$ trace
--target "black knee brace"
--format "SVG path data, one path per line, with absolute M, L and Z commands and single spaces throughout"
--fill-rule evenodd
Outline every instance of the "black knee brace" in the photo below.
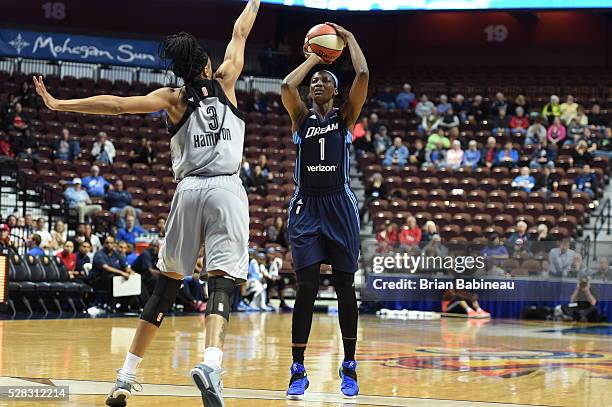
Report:
M 229 320 L 229 316 L 231 311 L 232 297 L 234 291 L 235 281 L 234 279 L 223 276 L 212 276 L 208 278 L 208 286 L 209 298 L 206 309 L 205 316 L 213 315 L 211 314 L 222 316 L 224 319 Z
M 159 327 L 166 312 L 170 309 L 176 298 L 179 290 L 182 284 L 182 281 L 171 278 L 161 274 L 158 279 L 153 294 L 147 302 L 141 315 L 141 319 Z

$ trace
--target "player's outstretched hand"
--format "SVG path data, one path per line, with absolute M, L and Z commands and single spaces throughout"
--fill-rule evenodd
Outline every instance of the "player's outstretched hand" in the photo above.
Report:
M 345 45 L 345 47 L 348 40 L 348 39 L 352 34 L 352 33 L 343 27 L 337 24 L 329 22 L 324 23 L 334 28 L 339 36 L 344 40 Z
M 44 84 L 42 76 L 38 77 L 34 76 L 33 79 L 35 86 L 36 91 L 42 98 L 46 106 L 51 110 L 57 110 L 57 101 L 47 90 Z
M 310 54 L 306 54 L 308 60 L 309 59 L 313 59 L 317 65 L 320 64 L 330 65 L 331 63 L 332 62 L 328 62 L 323 59 L 318 55 L 314 53 L 308 53 Z

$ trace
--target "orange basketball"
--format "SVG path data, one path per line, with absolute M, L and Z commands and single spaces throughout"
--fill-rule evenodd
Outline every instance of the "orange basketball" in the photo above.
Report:
M 304 46 L 304 52 L 307 58 L 312 53 L 313 53 L 319 56 L 326 62 L 333 62 L 340 56 L 345 45 L 344 40 L 340 37 L 332 26 L 325 24 L 320 24 L 311 28 L 306 35 Z

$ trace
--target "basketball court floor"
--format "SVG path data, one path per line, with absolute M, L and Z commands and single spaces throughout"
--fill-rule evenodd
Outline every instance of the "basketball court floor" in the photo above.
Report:
M 341 340 L 336 316 L 316 314 L 306 362 L 311 384 L 305 401 L 286 401 L 284 397 L 291 360 L 290 341 L 291 314 L 253 314 L 232 315 L 226 342 L 224 365 L 228 372 L 224 379 L 226 406 L 264 407 L 277 406 L 358 406 L 463 407 L 545 406 L 586 407 L 609 406 L 612 399 L 612 325 L 568 325 L 511 321 L 489 321 L 445 318 L 431 321 L 382 320 L 374 316 L 363 316 L 360 323 L 358 357 L 361 394 L 356 401 L 344 401 L 339 397 L 337 371 L 342 355 Z M 0 321 L 0 386 L 70 386 L 70 401 L 0 401 L 1 406 L 101 406 L 115 376 L 115 369 L 121 366 L 134 331 L 137 318 L 105 318 L 101 319 L 28 320 Z M 204 346 L 204 317 L 168 317 L 141 367 L 140 379 L 144 389 L 129 401 L 129 407 L 186 406 L 201 406 L 201 400 L 188 375 L 190 368 L 200 360 Z

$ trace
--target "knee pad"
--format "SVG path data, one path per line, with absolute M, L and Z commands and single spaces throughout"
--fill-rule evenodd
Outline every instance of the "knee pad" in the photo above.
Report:
M 218 315 L 229 321 L 229 317 L 231 310 L 232 296 L 234 292 L 235 281 L 233 278 L 229 278 L 222 276 L 212 276 L 208 278 L 208 284 L 209 298 L 206 309 L 205 316 L 214 315 Z
M 152 295 L 145 305 L 141 318 L 141 319 L 150 323 L 158 327 L 160 326 L 164 316 L 173 304 L 176 298 L 183 281 L 171 278 L 161 274 L 159 277 Z

